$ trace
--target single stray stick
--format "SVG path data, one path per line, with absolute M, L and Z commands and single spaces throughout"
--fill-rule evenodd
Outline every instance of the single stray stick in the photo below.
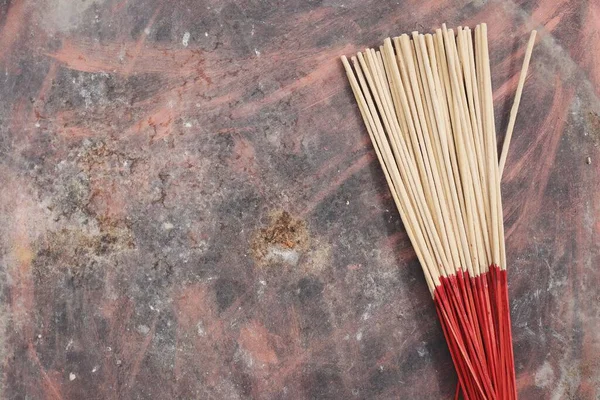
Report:
M 525 56 L 520 74 L 517 88 L 513 105 L 510 114 L 509 122 L 502 149 L 499 164 L 499 176 L 502 177 L 503 172 L 513 131 L 523 89 L 532 52 L 534 45 L 536 34 L 536 30 L 532 30 L 526 51 Z

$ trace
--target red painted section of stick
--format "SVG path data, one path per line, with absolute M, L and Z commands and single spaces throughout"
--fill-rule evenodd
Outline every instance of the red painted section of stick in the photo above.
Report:
M 456 275 L 440 278 L 440 285 L 436 287 L 434 294 L 434 302 L 459 380 L 455 394 L 455 400 L 462 394 L 465 399 L 513 400 L 517 399 L 512 340 L 506 271 L 492 264 L 488 272 L 472 278 L 468 273 L 459 270 Z
M 446 324 L 446 338 L 450 348 L 454 348 L 455 352 L 453 358 L 458 373 L 460 369 L 459 378 L 464 389 L 467 397 L 473 399 L 486 398 L 481 383 L 476 379 L 478 376 L 466 350 L 464 341 L 460 334 L 460 330 L 454 310 L 448 298 L 447 290 L 448 286 L 446 281 L 446 285 L 443 284 L 437 287 L 434 294 L 434 301 L 439 302 L 439 314 L 442 325 Z

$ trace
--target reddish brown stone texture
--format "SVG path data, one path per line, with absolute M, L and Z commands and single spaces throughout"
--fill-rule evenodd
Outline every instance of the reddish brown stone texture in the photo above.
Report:
M 489 25 L 498 131 L 504 130 L 529 29 L 540 30 L 504 179 L 504 203 L 518 387 L 523 399 L 596 399 L 600 394 L 599 278 L 600 184 L 600 6 L 595 1 L 299 1 L 284 1 L 5 0 L 0 3 L 0 289 L 1 399 L 141 398 L 258 399 L 402 399 L 450 398 L 456 378 L 426 285 L 373 154 L 338 57 L 402 32 L 486 21 Z M 307 226 L 307 246 L 282 245 L 268 250 L 269 264 L 253 260 L 252 241 L 283 210 Z

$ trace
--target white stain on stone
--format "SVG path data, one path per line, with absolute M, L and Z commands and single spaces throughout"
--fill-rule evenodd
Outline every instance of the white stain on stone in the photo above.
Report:
M 265 290 L 267 283 L 265 280 L 259 280 L 259 284 L 260 284 L 257 291 L 258 296 L 260 296 L 264 295 Z
M 300 255 L 297 251 L 292 249 L 288 249 L 276 246 L 271 246 L 268 250 L 266 257 L 266 261 L 282 262 L 294 266 L 298 264 L 299 259 Z
M 373 304 L 368 304 L 365 312 L 363 313 L 361 318 L 365 321 L 369 319 L 370 317 L 370 312 L 372 305 Z
M 89 91 L 86 89 L 81 89 L 80 92 L 80 96 L 83 97 L 85 105 L 85 108 L 89 108 L 90 107 L 92 103 L 92 99 L 90 91 Z
M 536 387 L 545 388 L 549 386 L 554 380 L 554 371 L 552 367 L 548 361 L 545 361 L 543 365 L 536 371 L 534 378 Z
M 145 335 L 147 335 L 149 333 L 150 329 L 147 325 L 142 324 L 137 327 L 137 331 L 142 334 Z
M 185 47 L 187 47 L 189 43 L 190 36 L 190 32 L 185 32 L 182 39 L 182 45 Z
M 43 6 L 41 1 L 38 10 L 42 17 L 40 20 L 44 28 L 50 32 L 64 32 L 72 30 L 83 24 L 89 24 L 90 22 L 87 18 L 88 13 L 86 11 L 91 7 L 100 7 L 100 4 L 107 0 L 81 0 L 77 1 L 67 0 L 47 0 Z M 94 21 L 98 23 L 100 19 L 98 15 L 94 15 Z
M 76 375 L 75 374 L 71 372 L 69 375 L 69 379 L 70 381 L 74 381 L 76 379 Z
M 423 346 L 418 346 L 417 348 L 417 352 L 420 358 L 421 357 L 425 357 L 428 353 L 427 349 Z
M 205 337 L 206 335 L 206 331 L 204 325 L 202 321 L 200 321 L 196 324 L 197 332 L 198 336 Z

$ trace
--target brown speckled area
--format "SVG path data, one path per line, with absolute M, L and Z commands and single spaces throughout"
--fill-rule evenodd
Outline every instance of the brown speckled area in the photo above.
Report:
M 305 221 L 293 217 L 286 211 L 279 211 L 272 214 L 268 225 L 260 229 L 256 230 L 251 241 L 251 252 L 257 265 L 272 265 L 278 269 L 282 263 L 297 265 L 299 260 L 300 254 L 308 245 L 308 233 Z
M 457 380 L 426 285 L 375 158 L 338 57 L 381 42 L 388 35 L 449 25 L 488 23 L 498 131 L 504 132 L 529 30 L 538 28 L 539 34 L 503 181 L 511 305 L 519 393 L 522 399 L 598 399 L 600 395 L 600 200 L 600 3 L 591 0 L 463 1 L 288 0 L 284 1 L 148 0 L 0 0 L 0 399 L 450 399 Z M 274 233 L 283 210 L 297 230 Z

